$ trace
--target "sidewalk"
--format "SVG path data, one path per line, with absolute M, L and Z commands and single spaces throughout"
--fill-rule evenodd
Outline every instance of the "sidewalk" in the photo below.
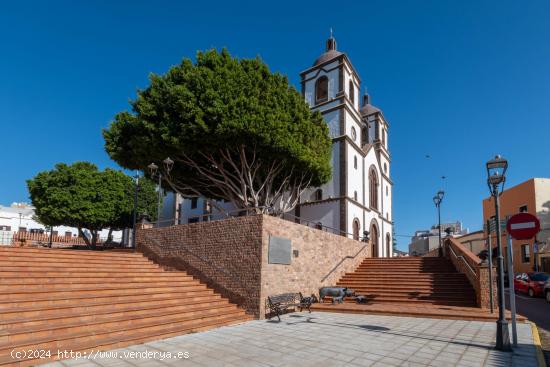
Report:
M 257 320 L 200 333 L 186 335 L 116 350 L 117 356 L 111 355 L 112 358 L 92 358 L 88 360 L 68 360 L 47 364 L 51 366 L 232 366 L 240 367 L 255 366 L 462 366 L 510 366 L 533 367 L 537 365 L 530 324 L 518 324 L 518 346 L 513 353 L 500 352 L 493 349 L 496 326 L 494 322 L 467 321 L 371 315 L 342 314 L 323 312 L 303 313 L 285 315 L 280 323 L 275 320 Z M 121 354 L 129 351 L 140 352 L 157 353 L 156 358 L 140 359 Z M 178 352 L 182 354 L 188 352 L 188 359 L 183 356 L 173 357 Z M 168 351 L 173 358 L 168 358 Z

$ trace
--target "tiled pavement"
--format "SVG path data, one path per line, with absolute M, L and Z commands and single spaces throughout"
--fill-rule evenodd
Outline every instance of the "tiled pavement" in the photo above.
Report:
M 320 312 L 285 315 L 281 322 L 262 320 L 251 321 L 240 325 L 224 327 L 201 333 L 190 334 L 116 350 L 118 358 L 98 358 L 87 360 L 68 360 L 52 363 L 48 366 L 219 366 L 245 367 L 250 366 L 430 366 L 519 366 L 524 367 L 537 366 L 530 324 L 518 324 L 518 346 L 513 353 L 505 353 L 493 350 L 496 322 L 465 321 L 370 315 L 343 314 Z M 122 354 L 129 351 L 147 352 L 189 352 L 188 359 L 132 359 Z

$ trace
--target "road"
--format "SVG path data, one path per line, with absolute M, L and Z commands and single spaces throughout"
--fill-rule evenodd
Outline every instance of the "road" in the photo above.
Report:
M 538 327 L 543 329 L 548 332 L 550 332 L 550 303 L 547 303 L 545 299 L 541 297 L 531 298 L 525 294 L 521 293 L 516 293 L 516 307 L 517 313 L 524 315 L 531 321 L 537 324 Z M 505 291 L 506 295 L 506 308 L 509 309 L 509 292 L 507 288 Z
M 537 325 L 545 358 L 548 366 L 550 366 L 550 305 L 543 297 L 532 298 L 525 294 L 521 293 L 516 293 L 516 307 L 517 313 L 522 314 Z M 509 290 L 505 289 L 506 299 L 506 308 L 509 309 Z

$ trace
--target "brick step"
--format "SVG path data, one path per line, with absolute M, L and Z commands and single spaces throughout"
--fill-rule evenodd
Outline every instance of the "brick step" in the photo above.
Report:
M 188 284 L 182 284 L 163 287 L 161 286 L 157 287 L 153 286 L 129 288 L 131 287 L 121 288 L 114 287 L 99 289 L 88 288 L 67 290 L 52 290 L 48 291 L 42 290 L 27 290 L 26 287 L 21 287 L 17 292 L 7 291 L 0 291 L 0 299 L 9 300 L 33 299 L 39 297 L 47 297 L 51 299 L 58 298 L 62 298 L 68 296 L 84 296 L 95 297 L 107 295 L 118 295 L 122 296 L 129 295 L 136 295 L 149 292 L 164 292 L 166 293 L 175 292 L 179 290 L 188 290 L 192 289 L 201 290 L 207 289 L 206 285 L 195 282 L 191 282 Z
M 439 270 L 429 269 L 415 269 L 409 268 L 389 269 L 369 267 L 364 268 L 360 267 L 355 270 L 357 272 L 373 272 L 396 273 L 413 273 L 424 274 L 428 273 L 441 274 L 448 274 L 459 273 L 453 269 L 443 269 Z
M 408 285 L 417 284 L 424 284 L 428 283 L 433 284 L 447 285 L 454 284 L 470 284 L 466 278 L 447 279 L 444 277 L 425 277 L 421 278 L 419 277 L 397 278 L 386 277 L 384 278 L 380 277 L 362 276 L 347 275 L 343 277 L 342 276 L 341 280 L 357 282 L 367 282 L 396 284 L 402 284 L 404 283 Z
M 151 261 L 113 261 L 109 259 L 104 260 L 90 259 L 63 258 L 63 259 L 48 258 L 44 259 L 31 259 L 23 257 L 15 259 L 10 259 L 0 256 L 0 264 L 2 267 L 7 266 L 15 266 L 20 267 L 24 266 L 31 267 L 61 267 L 67 264 L 74 267 L 79 266 L 89 267 L 94 266 L 113 269 L 118 268 L 139 268 L 139 266 L 146 267 L 158 267 L 158 265 Z
M 53 291 L 77 291 L 115 289 L 140 289 L 154 287 L 168 287 L 186 285 L 197 285 L 197 280 L 196 280 L 191 277 L 185 280 L 170 280 L 166 281 L 152 280 L 148 282 L 130 282 L 113 279 L 107 282 L 98 281 L 85 283 L 77 282 L 33 284 L 25 284 L 23 288 L 21 284 L 8 284 L 0 283 L 0 295 L 4 292 L 11 292 L 18 293 L 22 290 L 26 292 Z
M 378 268 L 386 270 L 407 269 L 434 269 L 435 271 L 440 270 L 456 270 L 451 266 L 446 265 L 444 266 L 426 265 L 422 264 L 414 265 L 415 264 L 407 265 L 392 265 L 372 264 L 360 264 L 357 268 Z
M 153 262 L 145 257 L 139 257 L 127 259 L 109 258 L 111 257 L 102 258 L 77 256 L 46 254 L 39 257 L 31 256 L 28 254 L 8 254 L 8 255 L 0 253 L 0 261 L 10 261 L 16 263 L 30 263 L 28 264 L 43 262 L 65 262 L 86 263 L 92 263 L 109 264 L 113 265 L 118 264 L 152 264 Z
M 472 291 L 471 286 L 465 284 L 460 286 L 446 287 L 437 286 L 429 285 L 422 285 L 420 286 L 416 285 L 412 286 L 408 285 L 407 286 L 391 285 L 384 285 L 373 283 L 369 284 L 361 283 L 353 283 L 349 282 L 339 281 L 336 286 L 351 288 L 355 290 L 362 289 L 382 290 L 393 291 L 398 291 L 409 292 L 418 290 L 419 291 L 454 291 L 465 290 Z
M 95 333 L 100 332 L 106 329 L 116 330 L 127 329 L 133 329 L 156 326 L 165 323 L 177 322 L 181 320 L 191 320 L 206 317 L 215 317 L 222 314 L 243 313 L 243 311 L 232 305 L 232 309 L 222 308 L 212 308 L 207 310 L 180 312 L 162 312 L 152 315 L 124 316 L 105 321 L 97 321 L 79 322 L 64 324 L 50 324 L 49 326 L 20 328 L 14 328 L 8 331 L 4 330 L 0 331 L 0 338 L 3 342 L 0 345 L 0 353 L 4 353 L 7 345 L 16 345 L 20 343 L 26 344 L 33 343 L 36 339 L 49 338 L 57 338 L 69 334 L 74 334 L 85 330 L 86 333 Z
M 8 309 L 14 307 L 38 307 L 67 305 L 78 305 L 84 302 L 94 301 L 101 302 L 118 302 L 126 300 L 131 301 L 136 299 L 141 300 L 145 297 L 149 300 L 153 300 L 165 297 L 167 293 L 163 291 L 157 291 L 153 292 L 142 292 L 138 294 L 130 295 L 122 295 L 118 294 L 97 296 L 91 295 L 86 296 L 78 295 L 74 295 L 56 298 L 47 297 L 39 298 L 28 297 L 23 299 L 14 299 L 8 300 L 4 299 L 0 299 L 0 310 Z M 177 292 L 172 292 L 168 295 L 172 297 L 194 297 L 204 295 L 214 295 L 214 291 L 208 288 L 197 290 L 187 290 L 183 289 Z
M 369 303 L 392 303 L 411 304 L 442 305 L 447 305 L 469 307 L 475 307 L 475 301 L 465 300 L 448 300 L 444 298 L 442 299 L 417 299 L 394 297 L 385 296 L 383 297 L 377 297 L 373 299 L 368 300 Z M 347 303 L 357 303 L 354 299 L 350 298 L 346 298 L 345 301 Z M 330 303 L 328 297 L 326 297 L 324 303 Z
M 380 273 L 364 273 L 358 272 L 356 273 L 347 273 L 343 276 L 350 277 L 360 279 L 395 279 L 395 281 L 405 281 L 413 279 L 415 280 L 417 279 L 421 280 L 425 279 L 446 280 L 461 280 L 466 278 L 463 274 L 459 273 L 453 273 L 444 275 L 427 273 L 423 274 L 404 274 L 398 273 L 394 274 Z
M 100 313 L 107 309 L 111 313 L 122 309 L 141 308 L 145 309 L 167 307 L 181 305 L 193 305 L 208 302 L 220 302 L 227 303 L 227 300 L 222 298 L 219 294 L 212 293 L 202 295 L 198 294 L 185 296 L 167 296 L 160 298 L 153 298 L 149 297 L 135 298 L 129 301 L 113 301 L 95 302 L 93 298 L 89 302 L 83 301 L 72 304 L 48 306 L 13 307 L 0 310 L 0 320 L 8 320 L 24 318 L 41 317 L 53 317 L 78 315 L 90 312 Z
M 167 282 L 186 281 L 194 279 L 192 276 L 184 272 L 168 272 L 164 273 L 160 273 L 154 276 L 139 276 L 119 278 L 113 278 L 112 274 L 98 277 L 94 274 L 87 275 L 81 274 L 77 276 L 54 276 L 42 277 L 38 279 L 35 277 L 8 277 L 0 278 L 0 285 L 18 285 L 22 286 L 31 285 L 66 284 L 93 284 L 91 283 L 107 284 L 124 282 L 128 284 L 154 281 Z
M 119 270 L 160 270 L 161 268 L 157 265 L 153 263 L 147 264 L 116 265 L 84 264 L 78 264 L 70 262 L 64 263 L 59 262 L 55 264 L 53 263 L 25 264 L 21 263 L 21 264 L 10 262 L 7 263 L 0 261 L 0 268 L 4 271 L 17 271 L 21 272 L 30 271 L 41 271 L 45 272 L 58 271 L 62 269 L 66 271 L 79 272 L 110 271 L 115 272 Z
M 107 250 L 102 251 L 84 250 L 62 249 L 34 248 L 26 248 L 7 246 L 0 246 L 0 257 L 6 254 L 27 254 L 30 256 L 38 256 L 36 255 L 45 256 L 49 255 L 62 256 L 72 256 L 80 258 L 86 257 L 87 258 L 91 257 L 100 258 L 123 259 L 127 259 L 144 258 L 143 254 L 136 252 L 126 253 L 128 252 L 107 251 Z
M 51 337 L 36 338 L 14 344 L 0 346 L 0 365 L 13 362 L 9 354 L 12 347 L 17 350 L 50 350 L 54 351 L 61 350 L 67 350 L 80 351 L 94 349 L 124 346 L 176 335 L 192 332 L 207 330 L 214 327 L 243 322 L 252 318 L 240 311 L 214 316 L 207 316 L 199 318 L 193 317 L 182 318 L 178 321 L 158 322 L 138 327 L 112 328 L 107 328 L 95 333 L 83 331 L 72 333 L 61 334 Z M 31 365 L 35 363 L 31 361 L 25 365 Z
M 359 270 L 352 273 L 346 273 L 346 275 L 363 275 L 387 277 L 407 277 L 412 275 L 416 275 L 426 277 L 438 277 L 442 279 L 451 278 L 463 277 L 465 275 L 459 272 L 447 273 L 422 273 L 418 271 L 409 271 L 397 272 L 393 273 L 388 271 L 377 271 Z
M 366 268 L 357 268 L 354 273 L 381 273 L 390 275 L 397 274 L 413 274 L 417 273 L 426 274 L 462 274 L 457 271 L 453 269 L 442 270 L 434 271 L 428 269 L 424 270 L 418 269 L 393 269 L 373 268 L 370 267 Z
M 439 292 L 434 292 L 436 293 L 422 291 L 408 292 L 384 292 L 383 290 L 377 291 L 366 290 L 360 289 L 356 289 L 356 295 L 362 295 L 371 298 L 375 299 L 379 297 L 405 298 L 420 299 L 432 299 L 436 300 L 440 299 L 451 300 L 469 300 L 471 296 L 475 296 L 475 293 L 459 292 L 447 292 L 443 293 Z M 353 299 L 353 296 L 348 298 Z
M 452 262 L 446 259 L 403 259 L 405 260 L 399 259 L 395 259 L 389 258 L 377 259 L 372 258 L 368 259 L 364 259 L 360 264 L 421 264 L 438 265 L 442 264 L 447 265 L 452 265 Z
M 153 275 L 153 276 L 161 274 L 168 271 L 160 268 L 154 269 L 147 269 L 142 271 L 130 269 L 121 269 L 119 270 L 115 268 L 108 270 L 100 270 L 92 271 L 91 269 L 87 269 L 88 273 L 81 271 L 66 271 L 66 269 L 52 269 L 48 271 L 41 270 L 37 268 L 32 268 L 32 270 L 7 270 L 0 268 L 0 278 L 17 277 L 15 276 L 28 277 L 45 277 L 59 275 L 66 277 L 81 276 L 86 276 L 86 274 L 93 274 L 99 276 L 111 276 L 111 279 L 115 274 L 120 280 L 127 276 Z
M 111 310 L 107 308 L 97 312 L 84 312 L 72 315 L 60 315 L 45 317 L 41 316 L 37 317 L 2 320 L 0 323 L 0 340 L 6 336 L 10 337 L 17 334 L 21 334 L 37 336 L 42 331 L 60 328 L 81 327 L 83 326 L 88 327 L 92 324 L 98 324 L 116 322 L 123 322 L 130 320 L 152 317 L 173 315 L 194 314 L 217 310 L 221 312 L 237 309 L 236 306 L 222 299 L 219 299 L 215 301 L 189 305 L 185 304 L 161 307 L 157 306 L 145 307 L 128 307 L 124 309 L 116 310 Z
M 435 270 L 444 269 L 449 269 L 454 270 L 453 265 L 439 264 L 394 264 L 396 265 L 390 264 L 367 264 L 363 263 L 358 266 L 360 268 L 378 268 L 390 270 L 397 269 L 407 268 L 418 269 L 437 269 Z

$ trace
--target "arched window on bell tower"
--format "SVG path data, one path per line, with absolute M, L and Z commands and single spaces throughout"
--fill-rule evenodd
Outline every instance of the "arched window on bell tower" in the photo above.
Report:
M 355 92 L 354 85 L 352 80 L 350 80 L 349 83 L 349 98 L 353 106 L 355 106 Z
M 326 76 L 322 76 L 316 81 L 315 88 L 315 103 L 318 104 L 324 102 L 328 100 L 328 79 Z

